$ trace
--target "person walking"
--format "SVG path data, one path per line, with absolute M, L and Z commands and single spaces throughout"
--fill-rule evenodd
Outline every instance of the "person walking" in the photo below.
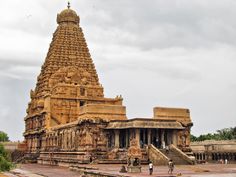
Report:
M 153 165 L 151 161 L 149 163 L 149 175 L 152 175 L 153 171 Z
M 225 164 L 228 164 L 228 161 L 226 157 L 225 162 Z
M 174 164 L 171 158 L 168 163 L 168 167 L 169 171 L 168 169 L 168 174 L 172 174 L 174 169 Z

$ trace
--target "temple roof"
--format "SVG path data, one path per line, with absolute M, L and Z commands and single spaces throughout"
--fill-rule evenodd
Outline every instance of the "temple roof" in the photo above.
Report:
M 64 22 L 71 22 L 77 24 L 79 24 L 80 20 L 80 19 L 76 12 L 73 10 L 69 8 L 64 10 L 59 14 L 57 16 L 57 23 L 60 24 Z
M 37 79 L 37 84 L 35 90 L 35 97 L 41 97 L 50 92 L 51 88 L 49 81 L 52 76 L 59 77 L 63 71 L 63 73 L 67 72 L 69 76 L 71 70 L 80 72 L 75 74 L 78 75 L 77 79 L 81 75 L 86 75 L 89 85 L 100 86 L 98 76 L 94 64 L 90 55 L 84 35 L 82 30 L 79 24 L 80 19 L 76 12 L 69 7 L 57 15 L 57 20 L 58 26 L 56 30 L 53 35 L 53 38 L 51 43 L 44 63 L 41 69 L 41 72 Z M 68 77 L 73 77 L 72 75 Z
M 107 125 L 106 129 L 120 129 L 137 128 L 157 128 L 174 129 L 184 129 L 184 127 L 179 122 L 175 121 L 161 121 L 153 119 L 141 118 L 134 118 L 136 119 L 122 120 L 116 120 L 109 122 L 108 127 Z

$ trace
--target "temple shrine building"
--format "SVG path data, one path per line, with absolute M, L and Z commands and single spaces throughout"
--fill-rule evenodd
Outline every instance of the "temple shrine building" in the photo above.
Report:
M 138 118 L 128 119 L 126 115 L 126 108 L 123 104 L 123 99 L 120 95 L 113 98 L 104 98 L 104 89 L 100 82 L 82 30 L 80 26 L 80 18 L 75 11 L 69 7 L 57 15 L 57 21 L 58 25 L 55 31 L 44 63 L 41 68 L 41 72 L 38 77 L 35 89 L 30 92 L 30 101 L 28 105 L 26 118 L 24 118 L 25 124 L 25 130 L 24 135 L 27 146 L 27 157 L 31 160 L 43 164 L 68 165 L 82 163 L 89 163 L 93 161 L 97 163 L 126 163 L 127 159 L 127 154 L 131 141 L 136 141 L 136 145 L 141 151 L 141 163 L 147 163 L 148 160 L 152 160 L 156 164 L 166 164 L 169 159 L 173 159 L 177 164 L 194 164 L 194 159 L 190 144 L 190 131 L 193 124 L 191 120 L 189 109 L 181 108 L 177 108 L 157 107 L 153 108 L 153 116 L 149 118 Z M 168 154 L 166 151 L 168 146 Z

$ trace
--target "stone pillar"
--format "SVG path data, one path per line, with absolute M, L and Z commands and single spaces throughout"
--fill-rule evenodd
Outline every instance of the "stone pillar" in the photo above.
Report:
M 135 129 L 135 138 L 137 141 L 138 146 L 140 147 L 140 129 Z
M 31 142 L 31 148 L 33 152 L 34 150 L 34 137 L 32 137 L 31 140 L 32 144 Z
M 39 138 L 35 137 L 35 150 L 37 150 L 38 144 L 38 139 Z
M 75 142 L 77 141 L 75 141 L 76 133 L 74 129 L 72 132 L 72 139 L 71 137 L 72 143 L 72 149 L 75 149 L 76 147 L 75 143 L 76 144 Z
M 177 148 L 177 132 L 178 131 L 174 130 L 172 132 L 172 144 L 176 146 Z
M 161 147 L 163 148 L 164 137 L 164 133 L 165 133 L 163 129 L 161 131 Z
M 56 148 L 57 144 L 57 136 L 58 135 L 54 134 L 54 145 Z
M 151 143 L 151 129 L 149 129 L 147 130 L 148 136 L 148 145 L 152 144 Z
M 34 136 L 33 141 L 33 148 L 35 152 L 36 146 L 36 138 Z
M 126 148 L 128 148 L 129 144 L 129 129 L 126 129 Z
M 114 130 L 115 136 L 115 148 L 119 148 L 119 132 L 120 134 L 119 130 Z

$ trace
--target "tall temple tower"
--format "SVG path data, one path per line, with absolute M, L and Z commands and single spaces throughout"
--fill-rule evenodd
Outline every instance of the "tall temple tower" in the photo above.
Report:
M 24 135 L 30 150 L 35 151 L 41 148 L 41 142 L 45 132 L 47 132 L 52 127 L 69 123 L 81 119 L 87 118 L 98 119 L 102 119 L 106 121 L 115 120 L 121 120 L 126 119 L 126 110 L 124 106 L 122 106 L 122 98 L 117 96 L 116 98 L 104 98 L 103 88 L 99 81 L 97 73 L 88 48 L 81 28 L 79 25 L 80 19 L 74 10 L 70 9 L 69 3 L 67 8 L 57 15 L 57 20 L 58 26 L 53 36 L 44 64 L 42 65 L 41 72 L 37 79 L 36 88 L 30 92 L 31 100 L 28 105 L 27 114 L 25 118 L 25 131 Z

